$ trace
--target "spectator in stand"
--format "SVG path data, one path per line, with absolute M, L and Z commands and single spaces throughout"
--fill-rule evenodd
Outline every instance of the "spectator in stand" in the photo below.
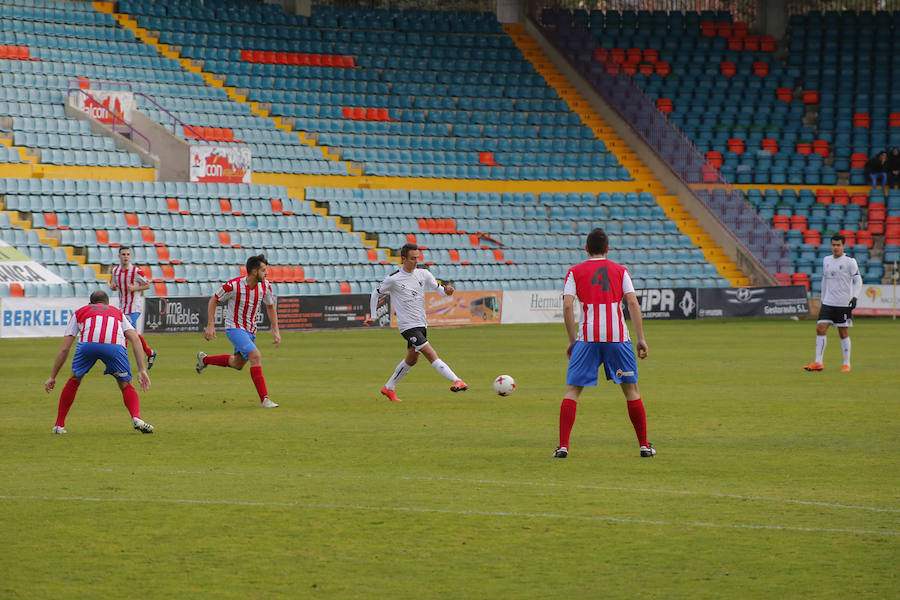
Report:
M 865 174 L 870 179 L 873 190 L 877 188 L 880 180 L 882 189 L 885 189 L 887 184 L 887 152 L 883 151 L 870 159 L 865 166 Z
M 886 162 L 887 180 L 886 184 L 888 187 L 895 188 L 900 187 L 900 148 L 896 147 L 892 147 L 888 155 Z

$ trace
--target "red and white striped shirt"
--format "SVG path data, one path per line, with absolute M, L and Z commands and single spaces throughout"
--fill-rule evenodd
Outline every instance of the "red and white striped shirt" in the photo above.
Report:
M 577 339 L 581 341 L 596 342 L 622 342 L 629 341 L 630 337 L 621 306 L 621 302 L 625 294 L 634 291 L 633 283 L 626 268 L 612 261 L 602 258 L 592 258 L 569 269 L 566 278 L 563 295 L 576 296 L 582 305 L 582 313 Z
M 142 312 L 143 309 L 142 296 L 141 292 L 132 292 L 128 291 L 128 285 L 145 285 L 151 282 L 144 277 L 141 268 L 133 265 L 124 268 L 119 265 L 112 268 L 112 279 L 116 286 L 118 291 L 119 303 L 119 308 L 123 313 L 128 314 L 136 312 Z
M 266 281 L 259 282 L 252 288 L 247 286 L 246 277 L 241 276 L 225 282 L 214 295 L 218 302 L 226 301 L 224 315 L 226 328 L 238 328 L 255 335 L 257 328 L 257 322 L 262 304 L 275 305 L 275 298 L 272 284 Z
M 119 309 L 106 304 L 90 304 L 80 308 L 71 316 L 64 334 L 66 336 L 77 337 L 79 342 L 88 342 L 114 344 L 125 346 L 125 331 L 135 329 L 128 318 L 127 319 Z

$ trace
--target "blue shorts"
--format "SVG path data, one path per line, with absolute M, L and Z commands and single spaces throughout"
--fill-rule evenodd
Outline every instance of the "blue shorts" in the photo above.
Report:
M 245 330 L 236 328 L 230 328 L 226 330 L 226 335 L 233 345 L 235 354 L 241 354 L 245 360 L 249 359 L 249 354 L 258 348 L 255 344 L 255 334 L 251 334 Z
M 134 327 L 137 327 L 137 324 L 141 314 L 140 312 L 134 312 L 132 313 L 127 313 L 126 315 L 129 319 Z
M 106 366 L 105 374 L 111 374 L 119 381 L 125 382 L 131 381 L 132 376 L 126 348 L 117 344 L 112 344 L 88 342 L 78 342 L 72 363 L 72 371 L 76 376 L 81 377 L 91 369 L 97 360 L 101 360 Z
M 572 350 L 566 380 L 567 385 L 580 386 L 593 386 L 597 384 L 600 365 L 604 366 L 606 379 L 616 383 L 636 383 L 638 379 L 638 373 L 636 357 L 631 342 L 591 342 L 577 341 Z

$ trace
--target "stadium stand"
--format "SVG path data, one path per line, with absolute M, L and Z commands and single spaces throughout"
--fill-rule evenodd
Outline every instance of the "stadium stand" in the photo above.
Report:
M 113 5 L 45 0 L 0 7 L 0 28 L 7 41 L 21 44 L 14 60 L 0 60 L 4 99 L 0 119 L 8 162 L 106 169 L 75 171 L 77 179 L 66 179 L 66 171 L 45 170 L 43 179 L 9 177 L 0 181 L 4 221 L 0 235 L 72 283 L 53 290 L 9 289 L 9 293 L 79 295 L 101 282 L 119 244 L 135 247 L 134 263 L 150 268 L 156 295 L 204 295 L 250 252 L 266 251 L 281 294 L 365 292 L 392 267 L 390 250 L 415 239 L 440 277 L 468 287 L 500 289 L 557 288 L 562 267 L 579 259 L 584 229 L 600 221 L 613 233 L 615 255 L 632 266 L 640 286 L 726 286 L 744 279 L 728 262 L 712 264 L 709 239 L 673 202 L 619 141 L 585 111 L 585 103 L 522 35 L 509 35 L 490 13 L 458 13 L 449 21 L 444 13 L 313 7 L 312 17 L 287 16 L 273 5 L 218 0 L 204 3 L 122 1 Z M 439 189 L 370 189 L 309 186 L 195 184 L 147 181 L 128 169 L 148 170 L 137 155 L 121 151 L 81 120 L 67 118 L 61 108 L 68 91 L 94 85 L 139 92 L 137 109 L 169 127 L 177 137 L 247 145 L 253 152 L 255 176 L 280 175 L 418 177 L 438 180 L 493 179 L 502 182 L 587 182 L 590 192 L 512 192 Z M 623 183 L 642 177 L 634 192 L 597 192 L 597 181 Z M 75 7 L 75 18 L 63 18 L 68 7 Z

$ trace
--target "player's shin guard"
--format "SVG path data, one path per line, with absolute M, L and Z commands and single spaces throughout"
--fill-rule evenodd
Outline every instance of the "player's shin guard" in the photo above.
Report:
M 445 362 L 438 358 L 431 363 L 434 369 L 444 377 L 452 382 L 456 382 L 459 378 Z
M 122 391 L 123 401 L 132 418 L 140 418 L 140 403 L 138 395 L 133 386 L 129 383 Z
M 641 398 L 631 401 L 627 401 L 627 406 L 630 419 L 632 423 L 640 445 L 643 446 L 648 446 L 646 428 L 646 420 L 645 409 Z
M 203 358 L 204 364 L 209 365 L 225 367 L 229 367 L 229 361 L 232 355 L 211 355 Z
M 74 401 L 80 382 L 79 380 L 69 379 L 65 385 L 61 393 L 59 402 L 57 419 L 55 425 L 60 427 L 64 427 L 67 415 Z
M 846 338 L 841 338 L 840 343 L 842 352 L 843 362 L 844 365 L 850 365 L 851 341 L 849 337 Z
M 394 372 L 384 386 L 386 389 L 391 390 L 395 389 L 396 384 L 402 380 L 414 365 L 407 364 L 404 358 L 397 366 Z
M 254 366 L 250 368 L 251 378 L 255 386 L 261 402 L 268 396 L 267 389 L 261 366 Z
M 815 362 L 823 364 L 824 353 L 827 343 L 827 336 L 823 335 L 822 336 L 816 335 L 815 354 Z
M 560 406 L 559 425 L 559 446 L 568 448 L 570 445 L 570 435 L 576 418 L 577 402 L 569 398 L 564 398 Z

